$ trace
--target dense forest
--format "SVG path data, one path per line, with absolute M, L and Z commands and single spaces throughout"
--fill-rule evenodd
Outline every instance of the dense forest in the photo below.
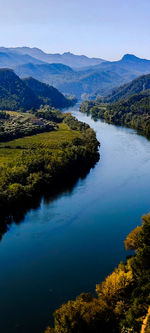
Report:
M 48 105 L 52 107 L 65 108 L 73 105 L 77 102 L 75 98 L 67 98 L 55 88 L 31 78 L 25 80 L 21 80 L 11 69 L 0 69 L 0 110 L 26 111 L 32 109 L 36 109 L 43 105 Z
M 145 83 L 147 79 L 147 89 L 150 84 L 150 76 L 145 76 L 147 77 L 142 77 L 138 80 L 134 80 L 130 85 L 124 86 L 116 91 L 112 94 L 110 98 L 102 99 L 98 99 L 94 101 L 84 101 L 80 107 L 80 111 L 89 114 L 89 112 L 94 119 L 103 119 L 109 123 L 113 123 L 117 125 L 124 125 L 128 127 L 131 127 L 139 131 L 148 137 L 150 137 L 150 90 L 148 89 L 144 90 L 139 90 L 143 89 L 144 81 Z M 132 95 L 133 91 L 138 90 L 141 92 L 136 94 Z M 117 99 L 119 100 L 116 102 L 108 102 L 109 100 L 113 100 Z M 134 90 L 132 88 L 134 84 Z
M 148 74 L 139 77 L 128 83 L 118 88 L 112 90 L 111 94 L 110 94 L 106 97 L 103 100 L 106 102 L 113 103 L 111 102 L 116 102 L 122 99 L 127 99 L 133 95 L 141 93 L 146 91 L 150 89 L 150 74 Z
M 63 114 L 58 110 L 49 108 L 49 105 L 40 109 L 34 114 L 28 114 L 12 112 L 0 112 L 1 129 L 0 136 L 1 140 L 0 147 L 0 205 L 1 215 L 13 214 L 13 210 L 20 205 L 24 205 L 32 200 L 32 196 L 42 191 L 47 186 L 51 186 L 56 187 L 60 183 L 62 178 L 68 177 L 92 167 L 99 158 L 98 148 L 99 144 L 96 138 L 95 132 L 86 124 L 77 121 L 74 117 L 69 114 Z
M 96 285 L 96 297 L 89 293 L 83 293 L 77 297 L 75 301 L 69 301 L 61 306 L 54 314 L 54 328 L 48 327 L 44 333 L 97 333 L 101 332 L 106 333 L 110 332 L 119 333 L 126 333 L 132 332 L 136 333 L 140 332 L 143 320 L 148 310 L 150 302 L 150 268 L 149 264 L 150 252 L 150 214 L 142 216 L 142 225 L 135 228 L 127 237 L 125 241 L 125 246 L 127 250 L 135 250 L 135 255 L 129 256 L 125 264 L 121 262 L 117 268 L 100 284 Z M 149 332 L 149 327 L 150 317 L 147 324 L 146 332 Z

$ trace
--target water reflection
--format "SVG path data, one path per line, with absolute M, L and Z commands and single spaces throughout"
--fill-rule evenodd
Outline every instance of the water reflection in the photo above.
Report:
M 8 217 L 5 212 L 4 214 L 0 213 L 0 240 L 2 240 L 3 235 L 10 230 L 10 227 L 12 223 L 18 224 L 18 225 L 23 222 L 26 214 L 32 209 L 32 210 L 36 210 L 40 207 L 41 201 L 43 199 L 43 203 L 48 205 L 50 204 L 57 199 L 63 194 L 64 195 L 71 195 L 72 192 L 79 179 L 83 179 L 82 180 L 86 177 L 89 172 L 91 168 L 86 169 L 78 171 L 78 172 L 70 177 L 66 179 L 62 179 L 51 187 L 47 187 L 43 189 L 41 194 L 35 195 L 33 196 L 31 201 L 21 205 L 16 209 L 12 210 L 10 215 Z

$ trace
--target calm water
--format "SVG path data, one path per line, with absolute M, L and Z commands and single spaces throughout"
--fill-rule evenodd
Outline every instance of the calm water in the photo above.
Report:
M 0 244 L 0 333 L 41 333 L 48 323 L 55 308 L 67 300 L 74 297 L 83 291 L 90 291 L 94 292 L 95 284 L 101 281 L 126 256 L 123 243 L 126 236 L 139 222 L 142 214 L 150 211 L 150 142 L 145 138 L 136 134 L 134 130 L 109 125 L 99 121 L 95 122 L 85 115 L 78 112 L 77 106 L 71 111 L 80 120 L 84 121 L 96 130 L 97 136 L 101 143 L 101 159 L 84 179 L 79 179 L 73 188 L 65 191 L 48 202 L 41 201 L 40 207 L 27 213 L 24 220 L 19 225 L 13 224 L 8 232 L 3 237 Z

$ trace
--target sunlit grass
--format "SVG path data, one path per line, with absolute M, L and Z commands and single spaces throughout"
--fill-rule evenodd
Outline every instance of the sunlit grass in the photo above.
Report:
M 41 147 L 47 147 L 53 151 L 56 154 L 59 149 L 60 145 L 65 142 L 67 143 L 72 141 L 75 138 L 80 137 L 81 134 L 77 131 L 72 131 L 66 124 L 62 123 L 59 126 L 58 130 L 55 131 L 38 134 L 31 136 L 26 137 L 3 143 L 0 143 L 0 166 L 3 166 L 18 159 L 21 155 L 23 150 L 31 149 Z

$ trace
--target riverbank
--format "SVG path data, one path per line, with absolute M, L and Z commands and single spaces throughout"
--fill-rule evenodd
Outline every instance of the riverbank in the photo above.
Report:
M 53 332 L 54 333 L 62 332 L 71 333 L 78 331 L 83 332 L 99 332 L 100 329 L 104 332 L 140 332 L 143 320 L 143 318 L 147 312 L 149 301 L 150 288 L 149 281 L 150 274 L 149 261 L 150 255 L 149 251 L 150 243 L 150 214 L 143 216 L 143 224 L 131 232 L 128 236 L 125 243 L 126 249 L 136 250 L 135 255 L 128 258 L 124 265 L 122 262 L 113 272 L 111 275 L 107 276 L 104 282 L 96 285 L 97 297 L 93 297 L 90 293 L 82 293 L 74 300 L 69 301 L 56 310 L 54 314 L 54 328 L 48 327 L 45 333 Z
M 54 312 L 54 328 L 48 327 L 44 333 L 72 333 L 76 332 L 87 333 L 96 333 L 100 331 L 106 333 L 111 331 L 112 333 L 129 332 L 144 332 L 148 320 L 149 312 L 143 322 L 143 317 L 148 311 L 150 299 L 150 284 L 149 280 L 150 274 L 150 267 L 149 263 L 150 255 L 150 214 L 142 216 L 142 225 L 134 229 L 127 237 L 125 243 L 126 250 L 134 250 L 136 251 L 135 255 L 128 258 L 125 264 L 121 262 L 117 268 L 100 284 L 96 285 L 97 298 L 89 293 L 83 293 L 78 296 L 75 301 L 69 301 Z
M 146 136 L 149 140 L 150 136 L 150 98 L 148 97 L 138 102 L 138 98 L 142 95 L 136 95 L 131 97 L 126 101 L 121 101 L 114 103 L 103 103 L 96 101 L 84 101 L 80 107 L 80 111 L 89 115 L 89 113 L 94 120 L 103 119 L 107 123 L 122 126 L 126 126 L 126 127 L 135 129 L 140 134 Z
M 57 189 L 62 181 L 62 184 L 70 178 L 74 179 L 78 175 L 80 176 L 84 172 L 89 170 L 99 159 L 99 153 L 98 151 L 99 143 L 93 130 L 89 126 L 78 121 L 69 114 L 64 114 L 61 123 L 57 124 L 55 130 L 45 133 L 38 134 L 17 139 L 4 143 L 0 143 L 0 154 L 1 160 L 0 165 L 1 169 L 0 174 L 0 200 L 1 220 L 8 222 L 8 215 L 10 221 L 17 210 L 25 210 L 26 208 L 31 206 L 31 202 L 35 200 L 35 198 L 41 196 L 45 191 Z
M 123 242 L 127 234 L 136 227 L 143 212 L 147 213 L 150 207 L 149 196 L 150 144 L 148 140 L 142 136 L 137 135 L 134 130 L 107 124 L 99 120 L 95 122 L 91 117 L 78 111 L 77 106 L 68 110 L 80 121 L 88 124 L 96 133 L 97 138 L 101 143 L 100 151 L 101 158 L 85 177 L 81 177 L 72 185 L 61 188 L 58 194 L 50 196 L 46 195 L 23 216 L 15 216 L 15 223 L 11 224 L 0 242 L 0 258 L 1 278 L 0 291 L 1 295 L 0 304 L 1 317 L 0 330 L 4 333 L 19 331 L 23 333 L 42 332 L 49 325 L 53 326 L 52 315 L 55 310 L 70 299 L 75 299 L 81 292 L 94 293 L 95 285 L 101 283 L 117 266 L 120 261 L 125 261 L 126 253 Z

